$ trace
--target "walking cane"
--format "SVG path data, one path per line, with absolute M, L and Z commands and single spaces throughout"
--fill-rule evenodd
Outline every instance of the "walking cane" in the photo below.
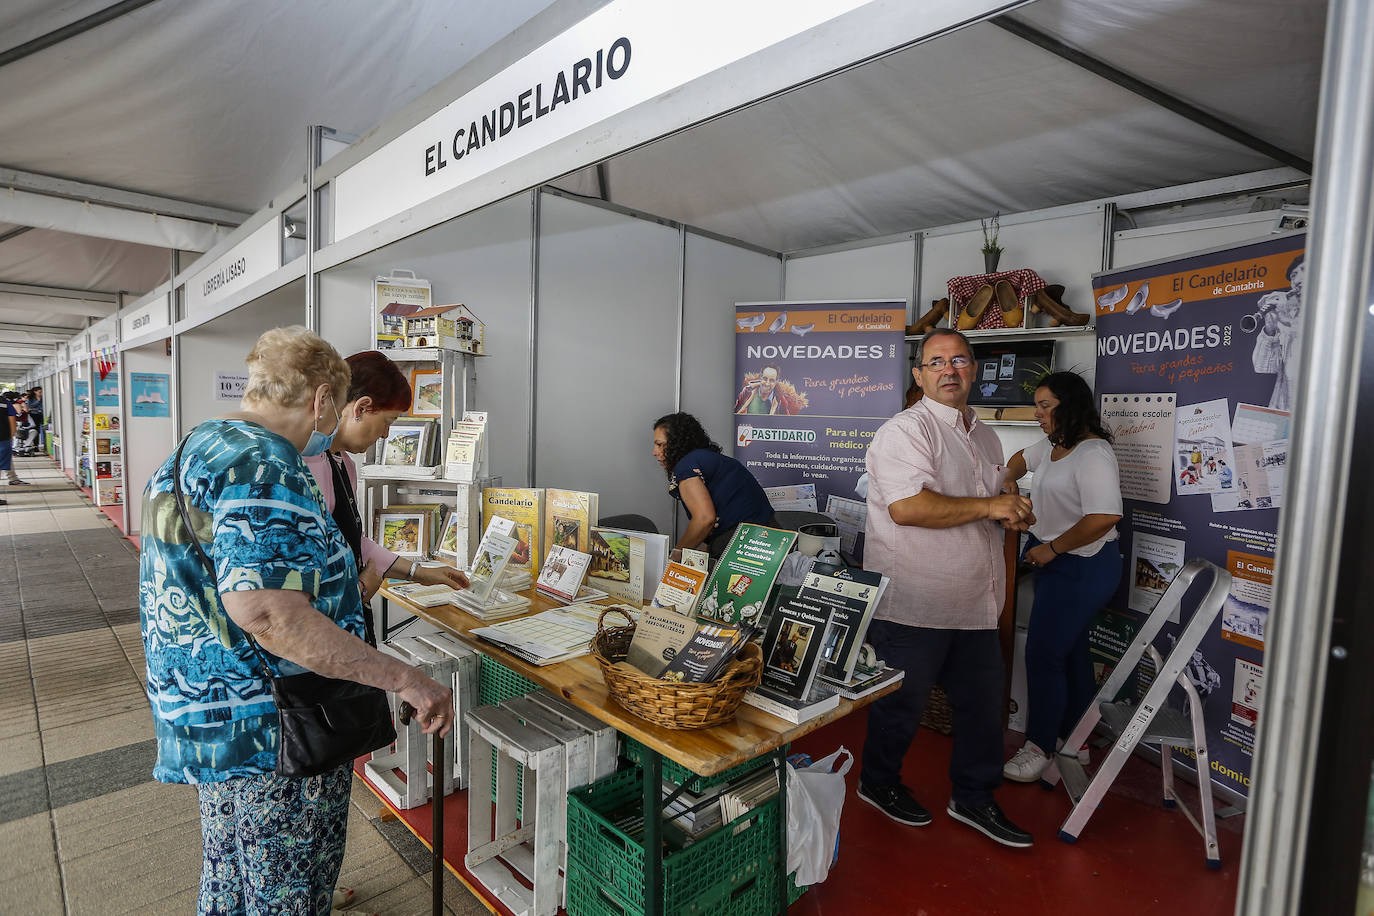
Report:
M 442 770 L 444 737 L 436 731 L 432 736 L 431 758 L 433 769 L 431 778 L 432 792 L 432 833 L 431 856 L 432 886 L 432 916 L 444 916 L 443 885 L 445 867 L 443 857 L 443 830 L 444 782 Z M 414 707 L 403 701 L 397 714 L 402 726 L 408 726 L 415 713 Z

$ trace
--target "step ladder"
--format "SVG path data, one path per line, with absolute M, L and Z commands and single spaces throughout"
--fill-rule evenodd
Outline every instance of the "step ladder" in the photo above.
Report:
M 1061 779 L 1074 805 L 1058 834 L 1062 841 L 1075 842 L 1136 746 L 1143 743 L 1160 747 L 1164 807 L 1179 807 L 1204 840 L 1207 867 L 1221 868 L 1210 779 L 1210 765 L 1200 699 L 1185 670 L 1198 646 L 1215 622 L 1231 586 L 1231 574 L 1202 558 L 1189 561 L 1169 585 L 1130 646 L 1099 691 L 1041 779 L 1051 787 Z M 1161 658 L 1152 644 L 1164 625 L 1179 609 L 1183 598 L 1202 572 L 1212 572 L 1212 581 L 1167 658 Z M 1190 748 L 1196 752 L 1202 823 L 1180 802 L 1174 791 L 1171 748 Z M 1076 750 L 1086 742 L 1100 722 L 1115 738 L 1109 753 L 1091 777 L 1076 757 Z M 1131 677 L 1148 651 L 1155 665 L 1157 675 L 1138 706 L 1128 700 L 1112 702 Z M 1183 688 L 1189 704 L 1187 714 L 1167 705 L 1165 701 L 1175 683 Z

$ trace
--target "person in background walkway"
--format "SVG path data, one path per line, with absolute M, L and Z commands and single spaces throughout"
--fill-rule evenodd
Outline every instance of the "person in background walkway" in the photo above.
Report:
M 1016 482 L 1028 471 L 1034 474 L 1030 492 L 1037 518 L 1023 559 L 1036 569 L 1035 592 L 1026 645 L 1028 724 L 1025 743 L 1005 765 L 1003 775 L 1016 782 L 1035 782 L 1049 765 L 1051 752 L 1067 738 L 1097 692 L 1087 640 L 1091 623 L 1120 585 L 1123 569 L 1116 526 L 1123 514 L 1118 467 L 1110 432 L 1101 424 L 1088 383 L 1072 372 L 1054 372 L 1041 379 L 1035 393 L 1035 416 L 1047 438 L 1011 456 L 1003 489 L 1010 493 L 1019 492 Z
M 947 693 L 954 713 L 954 745 L 948 772 L 953 786 L 948 815 L 1006 846 L 1029 847 L 1034 839 L 1005 816 L 992 795 L 1001 783 L 1004 664 L 996 625 L 1005 599 L 1004 529 L 1022 530 L 1035 520 L 1029 499 L 1002 492 L 1002 447 L 995 431 L 980 422 L 967 404 L 975 369 L 968 340 L 958 331 L 938 327 L 924 337 L 914 372 L 925 396 L 884 424 L 875 435 L 865 458 L 869 479 L 864 566 L 891 579 L 867 635 L 880 659 L 907 672 L 899 690 L 871 704 L 857 796 L 899 823 L 921 828 L 933 819 L 901 782 L 902 762 L 916 734 L 931 687 L 938 682 Z
M 179 476 L 194 536 L 214 562 L 216 574 L 209 577 L 183 524 L 174 493 L 175 452 L 155 471 L 144 493 L 140 570 L 140 614 L 157 753 L 153 776 L 163 782 L 196 784 L 199 795 L 204 857 L 198 908 L 200 914 L 328 913 L 344 849 L 352 776 L 348 763 L 316 777 L 292 778 L 275 775 L 280 724 L 269 687 L 245 634 L 253 634 L 278 677 L 309 671 L 392 690 L 415 708 L 426 733 L 449 733 L 454 714 L 451 691 L 414 668 L 367 646 L 355 558 L 335 523 L 323 509 L 320 492 L 302 458 L 327 449 L 338 427 L 349 383 L 349 367 L 328 343 L 303 327 L 271 329 L 260 337 L 247 358 L 249 377 L 239 410 L 198 425 L 186 439 Z
M 27 394 L 27 406 L 29 417 L 34 422 L 30 438 L 24 445 L 26 451 L 30 454 L 43 454 L 43 436 L 44 408 L 41 385 L 31 389 Z
M 27 485 L 28 481 L 20 480 L 13 466 L 13 451 L 18 433 L 20 412 L 16 405 L 18 397 L 14 391 L 4 392 L 2 404 L 4 409 L 0 414 L 0 472 L 5 474 L 5 482 L 9 485 Z
M 697 548 L 705 541 L 712 557 L 719 558 L 739 524 L 744 522 L 776 526 L 773 510 L 763 489 L 748 469 L 738 461 L 721 453 L 721 447 L 713 441 L 693 415 L 680 412 L 660 417 L 654 424 L 653 456 L 668 473 L 670 495 L 682 502 L 689 516 L 689 524 L 674 549 Z
M 469 584 L 465 574 L 448 566 L 425 566 L 399 557 L 376 543 L 364 531 L 356 494 L 357 468 L 348 453 L 361 454 L 387 435 L 393 422 L 410 409 L 412 394 L 408 380 L 390 359 L 378 351 L 366 351 L 347 357 L 351 377 L 340 424 L 331 449 L 305 459 L 322 493 L 326 510 L 330 512 L 352 549 L 360 572 L 368 644 L 378 644 L 368 603 L 384 578 L 403 578 L 429 585 L 444 584 L 460 590 Z

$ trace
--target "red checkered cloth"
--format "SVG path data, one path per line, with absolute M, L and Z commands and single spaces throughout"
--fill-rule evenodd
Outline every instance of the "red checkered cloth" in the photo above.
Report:
M 954 306 L 950 320 L 952 327 L 968 301 L 983 285 L 995 285 L 1000 279 L 1009 281 L 1018 297 L 1023 301 L 1049 285 L 1035 271 L 1026 268 L 983 274 L 949 278 L 947 285 L 951 301 Z M 1006 327 L 999 304 L 995 296 L 983 313 L 974 330 L 1001 328 Z

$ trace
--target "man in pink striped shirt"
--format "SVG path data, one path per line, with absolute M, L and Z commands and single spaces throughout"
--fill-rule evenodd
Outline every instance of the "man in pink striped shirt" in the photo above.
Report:
M 953 788 L 947 814 L 1006 846 L 1029 847 L 1033 837 L 1007 819 L 992 796 L 1002 779 L 1002 712 L 1004 667 L 996 628 L 1006 586 L 1003 556 L 1004 529 L 1025 530 L 1034 520 L 1029 499 L 1001 492 L 1003 448 L 995 432 L 978 420 L 967 404 L 975 371 L 968 339 L 956 331 L 937 327 L 924 338 L 913 374 L 925 392 L 922 399 L 884 424 L 877 432 L 865 458 L 869 482 L 864 566 L 891 579 L 867 636 L 883 661 L 906 672 L 901 689 L 871 705 L 858 796 L 902 824 L 925 827 L 933 819 L 900 782 L 901 763 L 916 733 L 931 686 L 938 682 L 949 696 L 954 713 L 954 746 L 949 770 Z

